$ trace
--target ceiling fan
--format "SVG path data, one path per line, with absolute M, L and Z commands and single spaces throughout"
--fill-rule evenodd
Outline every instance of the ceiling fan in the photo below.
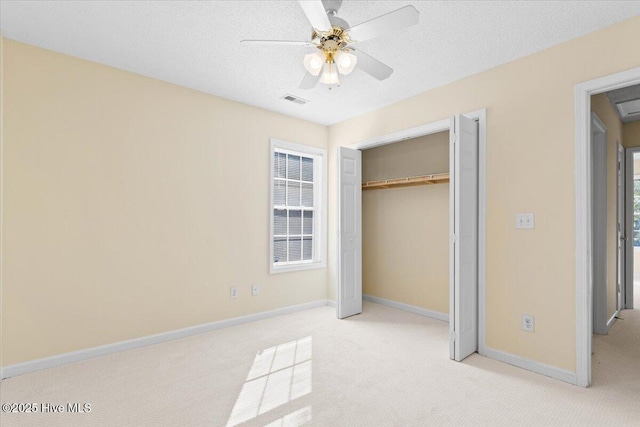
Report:
M 315 87 L 318 81 L 329 86 L 339 85 L 339 74 L 348 75 L 356 66 L 380 81 L 387 78 L 392 74 L 393 69 L 356 48 L 353 45 L 418 23 L 419 13 L 413 6 L 409 5 L 352 27 L 343 19 L 338 17 L 337 13 L 342 4 L 342 0 L 297 0 L 313 29 L 310 41 L 262 40 L 241 40 L 243 44 L 298 46 L 317 47 L 317 51 L 305 55 L 303 63 L 307 72 L 300 85 L 300 89 L 311 89 Z

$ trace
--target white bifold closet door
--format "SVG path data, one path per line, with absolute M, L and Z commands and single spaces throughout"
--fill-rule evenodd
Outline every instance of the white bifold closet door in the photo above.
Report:
M 338 284 L 337 317 L 342 319 L 362 312 L 362 202 L 361 151 L 342 147 L 338 150 L 338 212 L 339 216 L 338 223 L 338 252 L 339 256 L 338 269 Z
M 450 225 L 451 236 L 450 253 L 450 358 L 459 362 L 476 351 L 478 346 L 478 122 L 457 114 L 451 119 L 450 136 L 450 209 L 453 215 Z

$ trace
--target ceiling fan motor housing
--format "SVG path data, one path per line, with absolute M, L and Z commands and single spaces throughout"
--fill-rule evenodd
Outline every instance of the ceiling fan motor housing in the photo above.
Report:
M 334 52 L 338 50 L 346 48 L 349 43 L 351 42 L 346 31 L 342 28 L 335 26 L 328 32 L 318 32 L 314 31 L 312 38 L 312 42 L 317 45 L 318 48 L 326 52 Z

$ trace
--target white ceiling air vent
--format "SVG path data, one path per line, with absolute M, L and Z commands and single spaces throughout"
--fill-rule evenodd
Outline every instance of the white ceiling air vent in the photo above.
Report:
M 615 104 L 617 107 L 622 119 L 635 116 L 640 115 L 640 99 L 631 100 Z
M 286 95 L 281 98 L 281 99 L 301 105 L 303 105 L 309 102 L 309 101 L 304 99 L 290 94 L 286 94 Z

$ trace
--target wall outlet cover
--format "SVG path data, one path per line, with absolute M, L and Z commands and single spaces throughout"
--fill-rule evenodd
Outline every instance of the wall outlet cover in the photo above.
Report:
M 525 314 L 523 314 L 522 317 L 522 330 L 526 331 L 527 332 L 535 332 L 535 320 L 534 316 Z
M 238 287 L 236 286 L 230 288 L 230 296 L 233 300 L 234 299 L 238 297 Z
M 516 213 L 516 229 L 535 229 L 535 217 L 534 213 Z
M 252 296 L 254 296 L 259 295 L 260 289 L 259 285 L 255 284 L 253 285 L 252 286 Z

